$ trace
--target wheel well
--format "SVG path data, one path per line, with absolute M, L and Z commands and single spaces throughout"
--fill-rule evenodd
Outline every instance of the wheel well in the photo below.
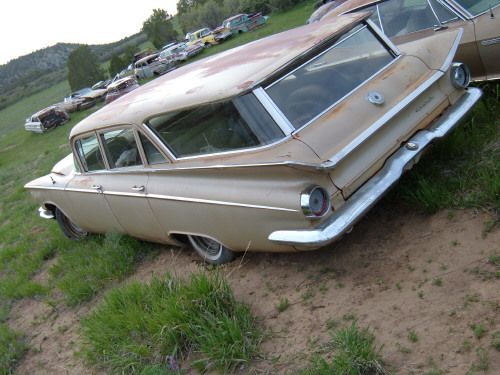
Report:
M 187 245 L 189 245 L 188 235 L 182 234 L 173 233 L 169 235 L 171 236 L 170 237 L 182 244 Z
M 50 210 L 53 214 L 55 218 L 55 212 L 57 207 L 54 204 L 46 203 L 45 202 L 44 207 L 48 210 Z

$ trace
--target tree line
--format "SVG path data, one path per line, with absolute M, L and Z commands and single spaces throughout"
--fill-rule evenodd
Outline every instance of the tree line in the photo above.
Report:
M 307 0 L 179 0 L 177 4 L 177 13 L 175 17 L 179 27 L 174 29 L 174 17 L 170 15 L 163 9 L 154 9 L 152 14 L 143 24 L 142 31 L 147 34 L 148 38 L 157 49 L 161 48 L 166 42 L 184 39 L 185 33 L 204 27 L 214 28 L 220 25 L 224 19 L 239 13 L 251 13 L 260 12 L 267 14 L 273 11 L 283 11 Z M 68 79 L 70 87 L 74 90 L 91 85 L 96 82 L 105 79 L 106 73 L 113 77 L 131 62 L 133 56 L 137 51 L 137 46 L 130 46 L 122 53 L 112 55 L 107 73 L 100 67 L 98 59 L 88 46 L 84 45 L 74 50 L 68 58 Z M 184 33 L 179 36 L 179 32 Z

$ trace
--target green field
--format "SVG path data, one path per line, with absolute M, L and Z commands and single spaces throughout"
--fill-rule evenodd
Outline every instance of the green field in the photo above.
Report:
M 62 100 L 70 91 L 67 82 L 62 82 L 48 89 L 26 98 L 0 112 L 0 181 L 3 191 L 0 197 L 0 375 L 11 373 L 25 349 L 22 333 L 12 332 L 8 327 L 9 311 L 11 306 L 21 299 L 34 297 L 53 302 L 51 295 L 57 290 L 63 296 L 57 303 L 69 308 L 87 303 L 104 292 L 120 285 L 120 281 L 132 273 L 144 258 L 153 258 L 158 250 L 157 246 L 111 234 L 106 237 L 97 237 L 85 242 L 71 242 L 64 237 L 54 222 L 40 219 L 36 213 L 37 207 L 23 187 L 25 183 L 39 176 L 47 174 L 55 163 L 70 152 L 67 140 L 71 128 L 83 118 L 93 112 L 96 108 L 73 114 L 70 122 L 43 135 L 29 133 L 24 130 L 24 119 L 41 108 Z M 404 178 L 389 198 L 411 204 L 414 209 L 431 212 L 448 207 L 479 207 L 500 212 L 500 199 L 499 84 L 484 85 L 485 97 L 473 112 L 467 123 L 459 128 L 451 137 L 433 149 L 428 157 Z M 253 32 L 236 36 L 225 43 L 206 50 L 200 58 L 304 23 L 313 8 L 314 1 L 309 1 L 285 13 L 272 14 L 267 25 Z M 95 352 L 91 337 L 110 348 L 112 344 L 89 330 L 103 323 L 94 315 L 85 320 L 87 338 L 85 352 L 91 363 L 118 372 L 129 364 L 104 364 Z M 136 293 L 139 298 L 153 298 L 141 286 L 129 287 L 109 294 L 101 310 L 111 314 L 117 313 L 112 305 L 113 300 Z M 148 350 L 140 365 L 151 364 L 157 352 L 164 354 L 162 343 L 156 338 L 143 338 Z M 32 279 L 49 260 L 53 260 L 47 283 Z M 123 327 L 123 347 L 116 347 L 116 361 L 127 349 L 127 330 Z M 250 335 L 254 340 L 253 319 L 245 309 L 235 302 L 235 306 L 242 309 L 242 318 L 251 323 Z M 217 365 L 218 369 L 235 368 L 235 363 L 210 357 Z M 246 362 L 257 352 L 252 340 Z M 365 330 L 361 338 L 370 344 L 374 341 Z M 128 302 L 124 305 L 132 311 L 138 307 Z M 160 330 L 157 320 L 152 327 Z M 155 304 L 157 300 L 147 299 L 148 303 Z M 224 358 L 227 353 L 216 353 Z M 372 362 L 378 361 L 378 356 L 374 356 Z M 202 344 L 188 342 L 194 346 Z

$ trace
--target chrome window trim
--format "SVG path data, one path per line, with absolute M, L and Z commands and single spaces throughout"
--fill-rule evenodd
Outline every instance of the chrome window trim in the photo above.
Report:
M 278 125 L 286 136 L 292 133 L 295 129 L 286 116 L 282 112 L 262 87 L 259 87 L 255 89 L 254 88 L 253 92 L 258 101 L 261 103 L 264 108 Z
M 434 9 L 434 8 L 429 0 L 426 0 L 437 22 L 437 24 L 433 26 L 438 26 L 442 25 L 441 21 L 436 12 Z
M 383 25 L 380 13 L 379 7 L 379 3 L 378 2 L 375 6 L 376 8 L 377 14 L 379 21 L 380 27 L 383 35 L 385 36 L 384 26 Z
M 170 163 L 174 160 L 176 160 L 175 156 L 171 151 L 165 144 L 161 139 L 146 123 L 142 123 L 142 128 L 144 131 L 143 133 L 149 137 L 150 141 L 154 140 L 153 144 L 160 145 L 160 151 L 163 151 L 164 155 L 165 157 L 166 155 L 166 161 Z
M 464 32 L 463 28 L 459 29 L 459 30 L 456 38 L 449 53 L 446 58 L 440 69 L 443 73 L 447 71 L 450 67 L 452 63 L 457 51 Z
M 349 39 L 363 30 L 367 28 L 366 24 L 357 31 L 346 37 L 342 37 L 338 40 L 331 46 L 326 49 L 325 50 L 309 59 L 299 66 L 283 75 L 282 77 L 274 81 L 270 84 L 263 88 L 267 90 L 280 82 L 285 79 L 292 74 L 306 65 L 322 56 L 340 44 Z M 352 29 L 346 31 L 348 34 Z
M 372 20 L 368 19 L 366 19 L 367 24 L 368 24 L 375 33 L 381 39 L 389 46 L 394 57 L 397 57 L 401 55 L 401 52 L 399 48 L 393 43 L 389 37 L 387 37 L 383 30 L 380 29 Z M 377 7 L 378 9 L 378 4 Z
M 462 14 L 465 18 L 470 20 L 474 18 L 474 16 L 459 4 L 452 0 L 450 1 L 449 2 L 450 6 L 454 8 L 456 11 L 457 12 Z
M 452 22 L 460 21 L 465 21 L 468 19 L 465 17 L 459 12 L 446 2 L 442 0 L 434 0 L 445 8 L 449 10 L 451 13 L 455 14 L 456 18 L 451 19 L 441 23 L 444 25 L 448 24 Z

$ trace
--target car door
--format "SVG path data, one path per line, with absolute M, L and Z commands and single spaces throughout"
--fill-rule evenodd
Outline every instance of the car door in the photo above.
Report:
M 132 127 L 120 127 L 100 132 L 99 136 L 103 147 L 110 172 L 102 183 L 103 194 L 112 211 L 123 229 L 132 236 L 155 242 L 165 242 L 166 235 L 153 213 L 147 199 L 148 171 L 145 167 L 145 159 L 142 148 L 138 147 L 139 141 L 138 135 Z
M 103 186 L 104 182 L 107 178 L 107 172 L 102 153 L 102 151 L 95 133 L 90 133 L 75 140 L 74 144 L 76 152 L 83 167 L 83 171 L 77 174 L 70 180 L 65 189 L 69 203 L 65 209 L 65 214 L 80 227 L 85 230 L 94 233 L 105 233 L 111 231 L 123 231 L 122 226 L 118 222 L 115 217 L 103 194 Z
M 488 10 L 474 19 L 477 43 L 477 47 L 479 51 L 483 64 L 486 70 L 486 75 L 488 80 L 500 78 L 500 1 L 491 1 L 492 8 Z

